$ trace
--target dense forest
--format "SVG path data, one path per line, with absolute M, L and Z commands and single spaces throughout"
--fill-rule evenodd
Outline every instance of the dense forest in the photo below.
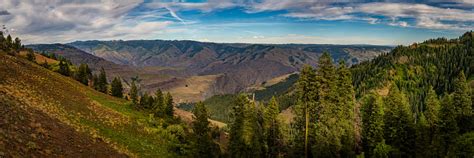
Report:
M 297 80 L 293 87 L 287 82 L 270 87 L 279 93 L 260 92 L 257 98 L 267 101 L 259 101 L 245 93 L 228 97 L 225 104 L 232 107 L 227 127 L 220 129 L 214 128 L 209 121 L 210 113 L 204 102 L 195 103 L 192 107 L 194 121 L 185 125 L 180 118 L 174 115 L 173 96 L 158 89 L 155 94 L 141 93 L 140 88 L 140 78 L 133 78 L 129 89 L 126 94 L 120 78 L 114 78 L 109 85 L 104 69 L 93 75 L 87 64 L 73 65 L 66 59 L 45 52 L 41 55 L 57 61 L 53 63 L 43 62 L 38 64 L 45 68 L 69 77 L 100 92 L 127 99 L 135 110 L 149 114 L 156 125 L 165 127 L 174 124 L 180 124 L 180 130 L 176 130 L 176 146 L 168 150 L 184 157 L 354 157 L 474 157 L 474 95 L 472 78 L 474 78 L 474 33 L 470 31 L 455 39 L 440 38 L 405 46 L 398 46 L 388 54 L 384 54 L 372 60 L 349 67 L 344 61 L 334 62 L 329 52 L 324 53 L 319 59 L 318 67 L 304 66 L 298 76 L 291 76 L 290 81 Z M 33 62 L 37 53 L 23 47 L 20 40 L 0 35 L 0 50 L 14 56 L 19 56 L 23 50 L 27 52 L 25 58 Z M 284 123 L 280 115 L 281 109 L 291 107 L 295 116 L 289 125 Z

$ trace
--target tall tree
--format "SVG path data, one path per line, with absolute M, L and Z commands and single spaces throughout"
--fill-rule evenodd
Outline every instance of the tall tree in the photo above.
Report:
M 265 140 L 263 128 L 264 123 L 263 112 L 261 108 L 262 106 L 257 103 L 253 100 L 246 106 L 245 110 L 246 117 L 245 115 L 244 131 L 245 131 L 244 135 L 244 139 L 249 148 L 248 149 L 246 153 L 248 153 L 246 157 L 265 157 Z
M 129 93 L 130 100 L 131 100 L 134 106 L 137 106 L 138 102 L 138 89 L 135 83 L 135 81 L 132 81 L 131 86 Z
M 117 97 L 122 98 L 123 96 L 123 89 L 121 79 L 117 77 L 115 77 L 111 83 L 111 95 Z
M 454 86 L 453 99 L 452 101 L 455 108 L 457 112 L 457 119 L 458 125 L 460 128 L 460 132 L 463 133 L 470 131 L 474 129 L 474 124 L 472 114 L 472 102 L 470 96 L 470 90 L 468 85 L 466 81 L 466 78 L 463 72 L 462 70 L 454 82 Z
M 90 79 L 92 75 L 91 71 L 88 66 L 87 64 L 80 64 L 80 65 L 77 72 L 76 71 L 75 79 L 85 85 L 88 85 L 89 79 Z
M 341 137 L 341 146 L 342 144 L 341 155 L 343 157 L 352 157 L 356 155 L 354 151 L 356 142 L 355 137 L 356 134 L 355 129 L 355 117 L 354 113 L 355 109 L 355 92 L 352 83 L 352 75 L 348 68 L 347 68 L 346 64 L 344 60 L 340 60 L 338 66 L 336 73 L 337 74 L 336 89 L 337 96 L 336 103 L 336 113 L 339 117 L 337 125 L 344 130 Z
M 107 93 L 107 87 L 108 83 L 107 82 L 106 73 L 103 67 L 101 69 L 98 77 L 98 81 L 97 90 L 104 93 Z
M 156 116 L 162 116 L 160 117 L 164 116 L 164 100 L 163 91 L 162 93 L 161 89 L 157 89 L 156 93 L 155 94 L 155 102 L 153 106 L 154 114 Z
M 342 118 L 345 116 L 341 116 L 340 108 L 337 105 L 338 96 L 336 88 L 336 69 L 333 63 L 333 60 L 328 52 L 324 52 L 320 58 L 318 62 L 318 68 L 316 71 L 316 97 L 315 116 L 315 129 L 310 131 L 314 132 L 315 142 L 312 146 L 313 155 L 317 155 L 323 157 L 340 157 L 341 152 L 342 148 L 341 141 L 342 137 L 343 129 L 340 124 L 341 123 L 337 118 Z
M 450 95 L 445 94 L 441 102 L 441 109 L 439 113 L 439 129 L 442 149 L 439 151 L 442 152 L 438 155 L 442 157 L 446 156 L 451 145 L 455 143 L 455 140 L 458 136 L 459 129 L 456 118 L 457 118 L 457 113 L 456 108 L 453 103 L 452 96 Z
M 311 143 L 313 133 L 309 131 L 314 130 L 315 112 L 316 100 L 315 102 L 316 94 L 316 75 L 314 69 L 308 65 L 304 65 L 301 71 L 300 76 L 297 82 L 297 104 L 295 108 L 295 112 L 296 114 L 294 123 L 291 124 L 295 132 L 292 136 L 292 156 L 297 157 L 310 157 L 311 152 L 309 151 L 309 147 Z
M 384 110 L 382 98 L 376 94 L 369 94 L 363 98 L 363 103 L 361 111 L 362 113 L 362 143 L 365 157 L 372 157 L 375 149 L 379 143 L 383 142 L 385 145 L 384 136 L 384 121 L 383 123 Z
M 229 155 L 232 158 L 238 158 L 245 157 L 245 155 L 250 153 L 246 153 L 248 147 L 243 138 L 244 134 L 245 111 L 245 106 L 246 106 L 251 103 L 250 102 L 246 95 L 240 94 L 237 99 L 236 102 L 235 106 L 233 108 L 232 119 L 233 119 L 230 125 L 229 138 L 229 143 L 228 147 Z
M 211 128 L 209 127 L 210 123 L 208 119 L 209 119 L 209 115 L 206 108 L 202 102 L 198 102 L 194 107 L 193 113 L 194 115 L 194 120 L 192 124 L 193 133 L 195 140 L 194 144 L 193 142 L 194 148 L 194 152 L 195 152 L 193 156 L 196 157 L 211 158 L 220 156 L 219 155 L 219 150 L 220 150 L 217 145 L 213 140 L 211 136 Z
M 174 105 L 173 98 L 169 92 L 167 92 L 164 98 L 164 106 L 165 110 L 164 111 L 166 116 L 171 117 L 173 117 L 173 114 L 174 110 L 173 109 Z
M 420 155 L 423 157 L 436 157 L 438 151 L 439 151 L 440 147 L 438 126 L 439 120 L 439 112 L 441 108 L 440 103 L 438 97 L 436 93 L 431 86 L 428 91 L 427 95 L 425 99 L 425 109 L 421 115 L 419 121 L 417 122 L 418 132 L 419 136 L 417 141 L 418 143 L 416 147 L 418 151 L 416 155 Z M 425 119 L 425 121 L 422 120 Z
M 414 119 L 407 100 L 404 94 L 400 91 L 396 85 L 392 85 L 388 96 L 385 101 L 385 106 L 386 110 L 384 114 L 384 121 L 385 125 L 384 136 L 386 143 L 399 151 L 393 154 L 397 155 L 404 157 L 414 155 L 416 130 L 415 129 Z
M 278 114 L 280 113 L 279 106 L 275 97 L 272 97 L 269 103 L 266 108 L 265 113 L 265 128 L 266 146 L 268 147 L 267 154 L 268 157 L 279 157 L 280 155 L 283 151 L 283 136 L 280 129 L 280 123 L 278 119 Z

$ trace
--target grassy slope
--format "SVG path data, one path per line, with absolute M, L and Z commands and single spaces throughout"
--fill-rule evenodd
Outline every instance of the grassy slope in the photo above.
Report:
M 76 81 L 45 69 L 23 59 L 0 54 L 0 95 L 4 98 L 10 98 L 10 105 L 1 105 L 4 106 L 13 106 L 20 107 L 24 109 L 37 111 L 46 117 L 75 130 L 78 135 L 86 135 L 87 139 L 91 138 L 102 141 L 107 147 L 111 147 L 117 151 L 124 153 L 130 156 L 163 157 L 176 157 L 173 154 L 168 152 L 170 141 L 173 141 L 173 137 L 164 129 L 160 127 L 153 127 L 149 121 L 149 117 L 142 113 L 135 111 L 129 106 L 126 100 L 115 98 L 95 91 L 88 87 L 83 85 Z M 17 150 L 13 147 L 3 145 L 13 143 L 0 140 L 0 150 Z M 4 134 L 4 126 L 0 123 L 0 134 Z M 61 148 L 59 145 L 55 148 Z M 87 155 L 92 153 L 83 153 Z

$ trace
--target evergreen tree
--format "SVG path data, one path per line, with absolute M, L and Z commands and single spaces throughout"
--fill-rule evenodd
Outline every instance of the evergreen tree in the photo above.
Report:
M 247 155 L 243 157 L 264 157 L 265 151 L 265 140 L 263 128 L 264 122 L 263 114 L 262 110 L 258 104 L 254 101 L 250 101 L 252 102 L 246 106 L 245 109 L 245 113 L 244 134 L 244 138 L 245 142 L 248 146 L 247 151 Z
M 232 119 L 233 119 L 230 125 L 228 150 L 230 158 L 240 158 L 245 157 L 246 154 L 250 154 L 251 153 L 246 153 L 248 147 L 247 146 L 243 138 L 244 134 L 245 111 L 245 109 L 244 109 L 246 105 L 251 104 L 249 100 L 245 95 L 241 94 L 237 98 L 235 106 L 233 108 Z
M 59 68 L 58 73 L 59 71 L 59 73 L 65 76 L 69 76 L 70 74 L 70 69 L 68 64 L 64 60 L 60 60 L 59 65 L 58 64 Z
M 314 133 L 315 141 L 312 145 L 312 149 L 313 155 L 317 155 L 321 157 L 340 157 L 342 146 L 341 141 L 344 130 L 341 126 L 339 119 L 335 118 L 344 118 L 342 117 L 339 109 L 342 109 L 337 106 L 337 100 L 338 95 L 336 91 L 336 69 L 333 64 L 332 59 L 328 52 L 324 52 L 319 60 L 318 64 L 318 68 L 316 72 L 316 97 L 315 116 L 315 126 L 314 130 L 310 130 Z
M 17 37 L 16 37 L 13 43 L 13 46 L 14 50 L 18 52 L 20 49 L 21 48 L 22 48 L 21 40 Z
M 355 155 L 354 148 L 355 150 L 355 124 L 354 126 L 355 118 L 354 114 L 355 106 L 355 94 L 354 89 L 352 83 L 352 77 L 351 73 L 347 67 L 344 60 L 339 60 L 339 66 L 336 72 L 337 75 L 336 88 L 337 97 L 336 102 L 337 106 L 336 107 L 336 114 L 339 119 L 337 121 L 337 125 L 344 130 L 343 133 L 339 133 L 342 135 L 341 142 L 342 147 L 341 152 L 341 157 L 354 157 Z
M 165 115 L 169 117 L 173 117 L 173 110 L 174 112 L 173 107 L 174 107 L 173 104 L 174 104 L 173 99 L 170 93 L 168 91 L 164 98 L 164 109 Z
M 107 87 L 108 83 L 107 82 L 106 73 L 103 67 L 102 67 L 99 74 L 98 79 L 97 90 L 104 93 L 107 93 Z
M 466 78 L 462 70 L 454 82 L 454 91 L 452 96 L 453 98 L 452 102 L 457 112 L 457 117 L 458 127 L 460 127 L 460 132 L 463 133 L 470 131 L 474 129 L 474 123 L 471 116 L 472 114 L 472 102 L 470 96 L 470 90 L 468 85 L 466 81 Z
M 280 123 L 278 119 L 278 114 L 280 113 L 279 106 L 275 97 L 272 97 L 265 111 L 265 129 L 266 145 L 268 149 L 267 156 L 270 157 L 279 157 L 280 155 L 283 151 L 283 136 L 280 129 Z
M 131 86 L 129 93 L 130 100 L 131 100 L 134 106 L 137 106 L 138 102 L 138 89 L 135 83 L 135 81 L 132 81 Z
M 162 92 L 161 89 L 158 89 L 155 94 L 155 99 L 154 108 L 153 108 L 155 116 L 162 116 L 160 117 L 164 116 L 164 97 Z
M 80 64 L 80 65 L 77 72 L 75 76 L 75 79 L 85 85 L 88 85 L 89 79 L 90 79 L 92 75 L 91 71 L 88 66 L 87 64 Z
M 396 85 L 392 85 L 388 96 L 385 101 L 385 106 L 386 110 L 384 114 L 384 121 L 385 125 L 384 136 L 386 143 L 399 151 L 393 154 L 397 155 L 404 157 L 414 155 L 416 133 L 414 122 L 414 120 L 407 101 L 404 94 L 400 91 Z
M 111 95 L 117 97 L 122 98 L 123 96 L 123 89 L 121 79 L 117 77 L 115 77 L 111 83 Z
M 139 107 L 139 109 L 148 109 L 148 105 L 150 104 L 150 95 L 149 97 L 148 93 L 144 93 L 140 98 Z
M 420 155 L 423 157 L 436 157 L 437 153 L 440 147 L 438 125 L 439 119 L 440 103 L 436 94 L 431 86 L 425 99 L 425 110 L 421 115 L 419 120 L 417 124 L 418 129 L 418 138 L 417 142 L 418 142 L 416 147 L 418 151 L 416 155 Z
M 371 157 L 374 158 L 386 158 L 390 157 L 390 154 L 392 150 L 392 147 L 389 145 L 385 144 L 385 142 L 383 139 L 382 141 L 376 144 L 375 149 L 374 149 Z
M 382 99 L 381 97 L 375 94 L 369 94 L 363 98 L 363 103 L 361 111 L 362 113 L 362 144 L 364 152 L 365 157 L 372 157 L 375 149 L 379 143 L 385 144 L 384 137 L 384 124 L 383 120 L 384 114 L 384 109 Z
M 453 104 L 452 97 L 449 95 L 445 94 L 441 102 L 441 108 L 439 114 L 439 131 L 440 135 L 441 147 L 439 156 L 444 157 L 442 156 L 447 156 L 450 146 L 455 143 L 455 140 L 458 136 L 459 128 L 456 120 L 457 116 L 457 112 L 456 109 Z
M 211 128 L 209 127 L 210 123 L 208 120 L 209 119 L 209 115 L 206 108 L 202 102 L 198 102 L 194 107 L 193 113 L 194 115 L 194 120 L 192 124 L 192 127 L 195 140 L 194 145 L 194 150 L 195 152 L 193 156 L 196 157 L 211 158 L 220 156 L 219 155 L 219 150 L 220 150 L 217 145 L 213 140 L 211 136 Z
M 297 99 L 297 104 L 295 107 L 295 122 L 291 124 L 294 131 L 292 137 L 292 151 L 291 155 L 294 157 L 310 157 L 311 152 L 309 146 L 314 141 L 313 132 L 309 132 L 314 129 L 315 115 L 315 108 L 316 100 L 315 102 L 316 94 L 316 76 L 315 72 L 311 66 L 305 65 L 302 69 L 298 80 L 296 89 L 298 98 Z

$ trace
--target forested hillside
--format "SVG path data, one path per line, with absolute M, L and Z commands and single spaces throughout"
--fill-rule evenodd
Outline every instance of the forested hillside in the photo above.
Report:
M 399 46 L 387 54 L 351 67 L 343 60 L 335 61 L 329 52 L 323 53 L 318 59 L 315 67 L 308 65 L 303 66 L 298 76 L 292 75 L 278 83 L 247 93 L 219 96 L 190 106 L 193 116 L 183 116 L 174 108 L 175 102 L 171 94 L 158 89 L 151 93 L 141 91 L 140 78 L 131 78 L 130 89 L 125 91 L 122 84 L 123 79 L 116 77 L 110 83 L 105 68 L 93 73 L 85 62 L 77 65 L 63 57 L 45 53 L 41 54 L 23 46 L 20 39 L 0 36 L 0 143 L 0 156 L 25 157 L 33 156 L 54 157 L 85 157 L 89 156 L 138 157 L 317 157 L 474 157 L 474 85 L 473 81 L 474 45 L 474 32 L 468 32 L 456 39 L 435 39 L 407 46 Z M 226 121 L 227 127 L 212 126 L 210 116 Z M 289 121 L 279 112 L 289 106 L 293 116 Z M 185 122 L 184 117 L 193 118 Z

